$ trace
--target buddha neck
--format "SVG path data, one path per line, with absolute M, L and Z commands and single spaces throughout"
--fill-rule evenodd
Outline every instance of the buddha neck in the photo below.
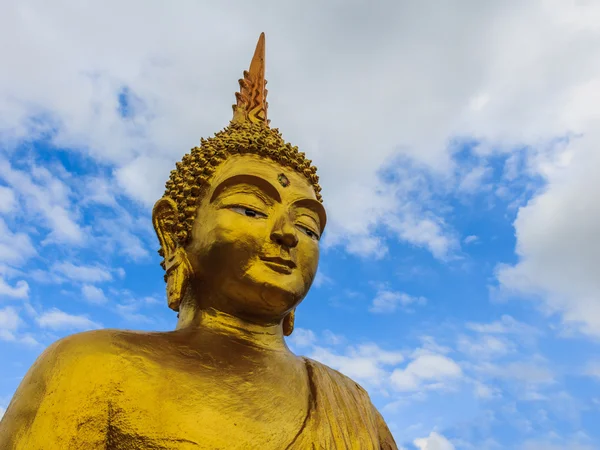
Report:
M 213 308 L 206 308 L 208 309 L 196 310 L 190 320 L 183 321 L 180 319 L 176 329 L 196 329 L 202 332 L 209 332 L 214 335 L 240 343 L 248 346 L 266 350 L 290 352 L 285 342 L 281 324 L 268 325 L 264 325 L 251 322 Z

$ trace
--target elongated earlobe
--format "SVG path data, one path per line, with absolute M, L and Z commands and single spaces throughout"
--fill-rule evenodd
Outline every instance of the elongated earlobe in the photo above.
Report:
M 179 307 L 188 288 L 192 273 L 192 267 L 183 248 L 178 247 L 174 255 L 165 261 L 166 268 L 167 296 L 168 306 L 175 311 L 179 311 Z
M 294 309 L 289 313 L 287 314 L 283 320 L 282 326 L 283 328 L 283 334 L 286 336 L 290 336 L 292 333 L 294 328 L 295 314 L 295 309 Z
M 165 280 L 167 284 L 167 294 L 168 306 L 175 311 L 179 311 L 179 307 L 189 284 L 193 271 L 185 250 L 177 245 L 175 237 L 175 225 L 177 217 L 177 205 L 173 200 L 167 197 L 163 197 L 154 205 L 152 218 L 155 230 L 161 246 L 160 254 L 165 258 L 161 265 L 165 270 Z

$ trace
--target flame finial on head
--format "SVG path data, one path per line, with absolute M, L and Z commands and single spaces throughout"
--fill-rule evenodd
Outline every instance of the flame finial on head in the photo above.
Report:
M 270 122 L 267 118 L 267 112 L 268 104 L 266 100 L 267 93 L 265 75 L 265 35 L 263 31 L 260 36 L 250 66 L 249 71 L 244 71 L 244 78 L 239 80 L 240 88 L 240 92 L 236 92 L 237 105 L 233 105 L 234 114 L 231 123 L 241 123 L 245 122 L 260 123 L 267 127 Z
M 233 106 L 233 118 L 226 128 L 207 139 L 201 139 L 200 147 L 195 147 L 178 162 L 165 185 L 166 190 L 164 196 L 174 202 L 177 214 L 169 219 L 172 233 L 178 245 L 183 247 L 189 243 L 192 227 L 197 215 L 198 202 L 208 186 L 217 167 L 233 155 L 252 154 L 267 158 L 282 166 L 291 168 L 305 177 L 314 189 L 317 200 L 322 201 L 316 168 L 303 152 L 299 152 L 298 148 L 285 141 L 277 128 L 270 128 L 267 113 L 265 70 L 265 34 L 261 33 L 249 70 L 244 72 L 244 78 L 240 80 L 240 92 L 236 93 L 237 104 Z M 290 181 L 282 178 L 278 181 L 285 187 Z

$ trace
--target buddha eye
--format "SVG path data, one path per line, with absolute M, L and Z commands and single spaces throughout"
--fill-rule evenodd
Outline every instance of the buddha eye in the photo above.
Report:
M 266 214 L 245 206 L 235 206 L 228 208 L 231 209 L 231 210 L 248 217 L 258 218 L 261 217 L 266 217 Z
M 298 227 L 301 231 L 312 239 L 317 241 L 321 239 L 320 238 L 319 235 L 310 229 L 306 227 L 302 226 L 298 226 Z

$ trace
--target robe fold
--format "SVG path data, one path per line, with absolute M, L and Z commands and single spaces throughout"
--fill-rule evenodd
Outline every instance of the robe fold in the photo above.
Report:
M 314 360 L 303 358 L 308 376 L 307 412 L 296 432 L 289 429 L 276 431 L 284 434 L 277 436 L 277 445 L 253 442 L 251 428 L 245 441 L 231 440 L 225 431 L 203 429 L 203 424 L 191 415 L 179 420 L 162 416 L 160 403 L 150 404 L 149 409 L 128 409 L 140 395 L 153 395 L 151 391 L 136 391 L 136 386 L 153 386 L 151 382 L 135 384 L 131 389 L 124 387 L 120 390 L 86 384 L 90 367 L 78 353 L 74 352 L 77 363 L 69 369 L 58 372 L 61 376 L 52 379 L 52 370 L 34 370 L 25 377 L 16 395 L 0 423 L 0 449 L 28 450 L 139 449 L 186 450 L 214 449 L 331 450 L 398 450 L 394 440 L 382 417 L 372 404 L 366 391 L 348 377 Z M 154 428 L 147 429 L 148 417 L 152 415 Z M 56 408 L 66 400 L 72 409 Z M 36 368 L 45 369 L 43 357 Z M 111 398 L 97 397 L 107 392 L 111 393 Z M 96 362 L 97 354 L 92 353 L 91 359 Z M 188 409 L 182 404 L 182 414 Z M 165 384 L 166 391 L 172 385 Z
M 308 358 L 304 358 L 308 372 L 310 387 L 309 411 L 301 429 L 293 441 L 287 448 L 291 450 L 398 450 L 395 442 L 382 417 L 373 406 L 367 393 L 363 388 L 351 379 L 332 369 Z

